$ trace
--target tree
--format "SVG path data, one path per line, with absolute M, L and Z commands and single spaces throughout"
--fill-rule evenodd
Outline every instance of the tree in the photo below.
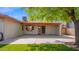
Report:
M 31 8 L 27 8 L 27 11 L 24 7 L 24 11 L 25 9 L 27 13 L 28 13 L 30 21 L 34 21 L 34 20 L 36 21 L 41 20 L 39 21 L 51 22 L 55 20 L 62 21 L 70 22 L 73 21 L 75 28 L 75 43 L 78 47 L 79 45 L 79 8 L 75 7 L 29 7 Z
M 27 17 L 25 16 L 24 15 L 22 20 L 26 22 L 27 22 Z

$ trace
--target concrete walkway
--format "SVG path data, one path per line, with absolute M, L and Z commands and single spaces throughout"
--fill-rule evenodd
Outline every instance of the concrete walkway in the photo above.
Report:
M 23 35 L 25 36 L 21 36 L 13 39 L 5 39 L 5 40 L 0 42 L 0 44 L 44 44 L 42 43 L 49 44 L 63 44 L 65 42 L 75 42 L 75 41 L 73 36 L 61 36 L 47 35 Z

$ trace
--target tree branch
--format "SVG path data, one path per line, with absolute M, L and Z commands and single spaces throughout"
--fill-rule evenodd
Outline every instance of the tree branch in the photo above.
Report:
M 74 9 L 70 9 L 72 10 L 65 10 L 66 12 L 73 22 L 77 21 L 76 20 L 75 13 Z

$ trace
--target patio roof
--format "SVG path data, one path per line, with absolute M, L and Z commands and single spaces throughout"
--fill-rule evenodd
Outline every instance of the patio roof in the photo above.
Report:
M 38 22 L 40 23 L 28 22 L 21 22 L 21 24 L 32 26 L 58 26 L 62 23 L 42 23 Z

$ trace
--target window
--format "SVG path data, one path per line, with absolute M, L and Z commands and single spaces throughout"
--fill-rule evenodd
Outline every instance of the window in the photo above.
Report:
M 34 30 L 34 26 L 26 26 L 26 30 L 29 31 L 30 31 Z
M 67 28 L 70 28 L 70 23 L 67 23 Z

